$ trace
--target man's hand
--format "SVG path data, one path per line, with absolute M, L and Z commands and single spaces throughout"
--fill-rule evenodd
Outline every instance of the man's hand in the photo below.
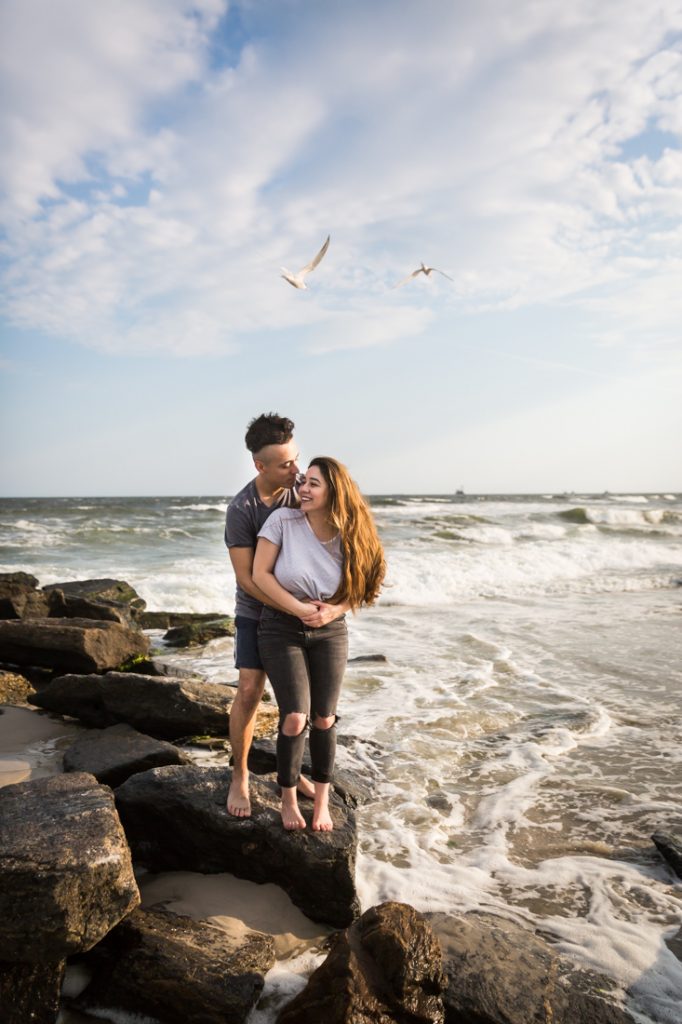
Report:
M 347 610 L 346 605 L 335 605 L 320 601 L 310 601 L 310 613 L 305 616 L 301 616 L 301 620 L 306 627 L 313 628 L 318 628 L 325 625 L 339 617 Z

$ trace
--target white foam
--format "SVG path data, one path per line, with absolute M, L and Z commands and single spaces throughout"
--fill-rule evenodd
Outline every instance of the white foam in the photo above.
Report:
M 280 1010 L 304 988 L 310 975 L 325 959 L 327 955 L 308 949 L 306 952 L 290 959 L 277 962 L 265 976 L 265 984 L 258 1004 L 247 1017 L 246 1024 L 273 1024 Z
M 211 511 L 216 511 L 225 514 L 227 506 L 227 502 L 220 504 L 214 504 L 200 503 L 184 505 L 173 505 L 171 509 L 175 510 Z

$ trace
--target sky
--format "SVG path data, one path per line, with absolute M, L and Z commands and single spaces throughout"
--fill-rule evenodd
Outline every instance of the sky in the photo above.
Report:
M 367 493 L 682 491 L 682 0 L 543 0 L 372 0 L 244 0 L 116 0 L 3 0 L 0 4 L 0 285 L 1 495 L 6 496 L 179 494 L 232 495 L 253 473 L 242 439 L 249 419 L 271 409 L 294 419 L 303 462 L 319 453 L 341 458 Z M 330 248 L 302 292 L 279 275 L 306 265 L 329 234 Z M 450 276 L 422 274 L 396 288 L 423 261 Z

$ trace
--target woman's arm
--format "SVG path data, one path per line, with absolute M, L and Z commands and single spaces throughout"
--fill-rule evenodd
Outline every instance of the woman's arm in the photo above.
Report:
M 277 580 L 274 575 L 274 567 L 281 547 L 263 537 L 259 536 L 254 557 L 252 577 L 255 584 L 275 605 L 290 614 L 299 617 L 310 614 L 310 604 L 299 600 L 289 593 Z

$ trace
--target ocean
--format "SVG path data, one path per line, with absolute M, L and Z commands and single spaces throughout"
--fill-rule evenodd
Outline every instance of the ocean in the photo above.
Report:
M 485 910 L 532 923 L 578 963 L 606 973 L 628 992 L 628 1006 L 641 1022 L 682 1020 L 682 964 L 672 951 L 682 923 L 682 885 L 663 863 L 649 837 L 657 830 L 682 834 L 682 494 L 381 496 L 371 499 L 389 567 L 385 590 L 377 606 L 349 617 L 351 657 L 382 654 L 387 660 L 350 663 L 340 706 L 341 762 L 376 779 L 375 798 L 359 811 L 360 849 L 357 878 L 363 908 L 386 899 L 404 900 L 425 911 Z M 125 579 L 136 588 L 150 609 L 230 613 L 235 583 L 222 537 L 226 497 L 204 497 L 11 499 L 0 500 L 0 571 L 27 570 L 46 583 L 104 576 Z M 231 640 L 220 640 L 199 651 L 170 655 L 216 681 L 234 681 Z

